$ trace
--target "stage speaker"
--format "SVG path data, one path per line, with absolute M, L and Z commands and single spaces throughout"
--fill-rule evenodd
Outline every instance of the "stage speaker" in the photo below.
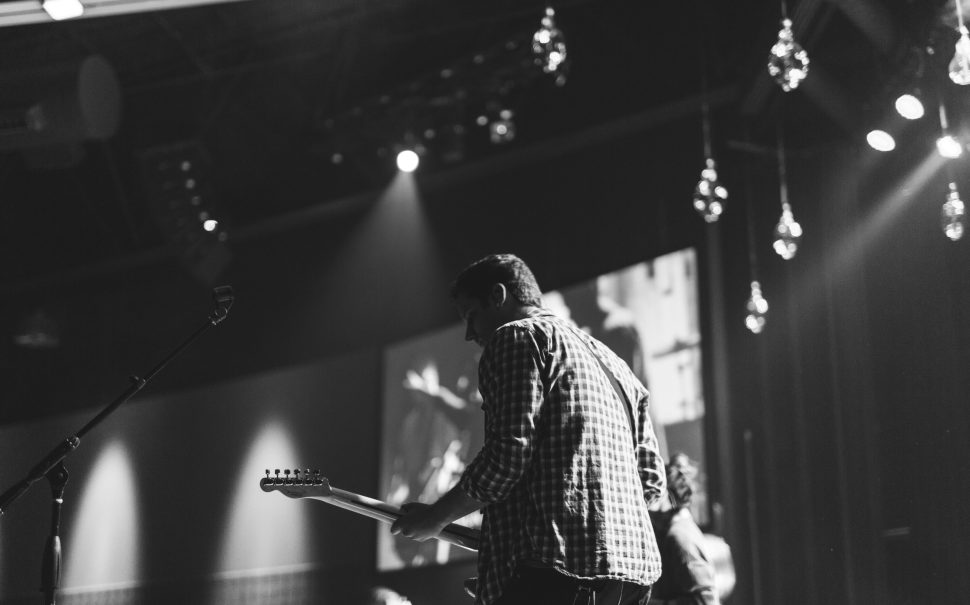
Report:
M 0 78 L 0 150 L 25 150 L 75 144 L 87 140 L 104 140 L 114 135 L 120 123 L 122 110 L 122 94 L 114 69 L 104 58 L 94 55 L 72 63 L 9 73 Z

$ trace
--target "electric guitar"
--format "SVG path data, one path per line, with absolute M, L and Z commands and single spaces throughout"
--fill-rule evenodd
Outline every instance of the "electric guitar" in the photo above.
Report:
M 275 470 L 275 475 L 271 476 L 267 468 L 265 477 L 260 480 L 260 487 L 265 492 L 280 492 L 288 497 L 297 499 L 306 498 L 318 500 L 387 523 L 392 523 L 403 515 L 400 508 L 375 499 L 332 487 L 327 478 L 321 476 L 319 469 L 311 472 L 308 468 L 302 472 L 298 469 L 292 472 L 287 468 L 281 477 L 279 468 Z M 475 529 L 456 524 L 448 524 L 436 538 L 471 551 L 478 551 L 480 532 Z

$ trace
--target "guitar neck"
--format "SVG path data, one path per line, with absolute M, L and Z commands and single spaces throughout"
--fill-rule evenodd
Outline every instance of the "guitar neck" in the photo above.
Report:
M 402 516 L 400 508 L 378 500 L 340 489 L 331 487 L 331 496 L 308 496 L 314 499 L 320 500 L 341 508 L 387 523 L 392 523 Z M 448 524 L 439 535 L 438 539 L 469 550 L 478 551 L 480 531 L 457 524 Z

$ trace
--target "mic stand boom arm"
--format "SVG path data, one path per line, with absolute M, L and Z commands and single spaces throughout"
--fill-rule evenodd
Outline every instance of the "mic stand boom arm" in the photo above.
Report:
M 8 510 L 9 506 L 26 492 L 32 484 L 46 476 L 51 481 L 54 504 L 51 535 L 48 539 L 42 576 L 42 588 L 50 604 L 54 603 L 53 593 L 57 585 L 60 568 L 60 544 L 58 534 L 60 508 L 63 501 L 63 491 L 67 478 L 67 472 L 63 460 L 79 446 L 81 438 L 96 426 L 122 404 L 142 389 L 170 362 L 205 332 L 225 319 L 235 299 L 231 286 L 221 286 L 213 289 L 213 299 L 216 305 L 204 324 L 193 333 L 143 377 L 130 376 L 131 383 L 125 391 L 102 410 L 76 433 L 58 444 L 29 471 L 26 477 L 5 491 L 0 497 L 0 517 Z

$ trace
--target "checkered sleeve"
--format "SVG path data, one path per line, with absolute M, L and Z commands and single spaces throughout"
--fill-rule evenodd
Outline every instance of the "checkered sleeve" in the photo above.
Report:
M 484 351 L 480 367 L 479 387 L 483 395 L 485 416 L 485 440 L 482 449 L 465 470 L 459 484 L 466 494 L 482 502 L 491 503 L 504 500 L 516 485 L 529 465 L 535 445 L 536 421 L 543 399 L 540 365 L 541 350 L 532 331 L 520 326 L 506 325 L 498 329 Z
M 649 395 L 645 393 L 638 403 L 638 415 L 639 419 L 637 447 L 637 457 L 638 469 L 645 499 L 648 505 L 652 504 L 661 498 L 666 489 L 666 476 L 664 469 L 663 461 L 659 452 L 659 447 L 648 411 Z

